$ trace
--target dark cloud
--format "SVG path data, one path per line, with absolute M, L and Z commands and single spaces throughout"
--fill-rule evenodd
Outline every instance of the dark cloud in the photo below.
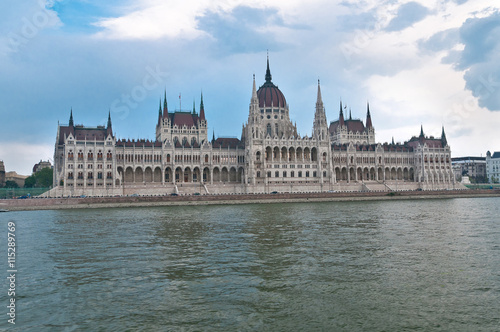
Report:
M 500 64 L 497 57 L 500 53 L 500 13 L 495 12 L 489 16 L 478 18 L 468 18 L 459 29 L 450 29 L 438 32 L 428 39 L 419 42 L 419 47 L 421 51 L 433 52 L 447 51 L 447 55 L 443 57 L 442 62 L 453 65 L 456 70 L 465 71 L 464 78 L 466 82 L 465 88 L 471 91 L 473 96 L 477 97 L 479 106 L 484 107 L 492 111 L 500 111 Z M 452 49 L 458 44 L 463 44 L 463 50 Z
M 197 28 L 208 33 L 216 39 L 217 43 L 216 47 L 222 52 L 233 53 L 241 53 L 258 52 L 270 48 L 275 51 L 282 49 L 286 46 L 286 42 L 279 41 L 273 33 L 261 31 L 268 27 L 282 27 L 294 29 L 308 29 L 304 26 L 286 24 L 278 14 L 278 10 L 274 8 L 257 9 L 244 6 L 238 6 L 230 13 L 221 13 L 209 12 L 204 15 L 197 18 L 198 22 Z
M 426 17 L 430 12 L 427 8 L 423 6 L 416 2 L 410 2 L 400 6 L 397 13 L 397 16 L 391 20 L 386 28 L 387 31 L 400 31 L 405 29 L 420 21 Z
M 419 41 L 419 49 L 424 50 L 435 52 L 437 52 L 445 50 L 449 50 L 459 42 L 459 28 L 450 29 L 438 32 L 429 38 L 428 39 Z
M 465 69 L 475 64 L 491 60 L 493 56 L 498 56 L 498 51 L 500 44 L 500 13 L 497 12 L 487 17 L 467 19 L 460 29 L 460 41 L 465 45 L 458 67 L 460 69 Z
M 466 70 L 464 77 L 466 81 L 466 88 L 472 92 L 474 96 L 478 98 L 479 105 L 493 111 L 500 111 L 500 64 L 497 57 L 500 53 L 500 13 L 496 12 L 487 17 L 467 19 L 460 29 L 460 42 L 464 44 L 464 48 L 460 55 L 456 64 L 456 68 L 460 70 Z

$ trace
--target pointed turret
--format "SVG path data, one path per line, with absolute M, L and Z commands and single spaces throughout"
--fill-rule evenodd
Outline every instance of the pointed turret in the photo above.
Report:
M 164 94 L 163 111 L 163 118 L 167 118 L 168 116 L 168 106 L 167 104 L 166 89 Z M 160 108 L 161 106 L 161 98 L 160 100 Z
M 352 115 L 351 108 L 349 108 L 349 120 L 352 120 Z
M 321 106 L 321 108 L 323 108 L 323 104 L 321 90 L 320 85 L 320 81 L 318 78 L 318 84 L 317 95 L 317 99 L 316 106 L 317 108 Z
M 442 130 L 441 139 L 443 147 L 445 147 L 447 145 L 447 141 L 444 129 L 444 126 L 442 126 Z
M 369 107 L 369 103 L 367 103 L 367 109 L 366 124 L 366 128 L 368 128 L 368 129 L 373 127 L 372 124 L 371 116 Z
M 421 129 L 419 137 L 421 138 L 425 138 L 425 136 L 423 130 L 423 125 L 421 125 Z
M 339 120 L 339 124 L 340 126 L 344 126 L 345 124 L 343 112 L 342 102 L 340 100 L 340 107 Z
M 195 115 L 196 114 L 195 109 L 195 101 L 193 98 L 193 107 L 192 114 Z
M 391 141 L 392 145 L 395 145 L 394 139 L 394 135 L 392 138 L 392 143 Z
M 215 133 L 213 129 L 212 145 L 215 141 Z
M 271 83 L 272 79 L 272 76 L 270 71 L 269 60 L 269 55 L 267 55 L 267 68 L 265 77 L 266 83 Z
M 320 140 L 326 139 L 326 134 L 328 130 L 327 125 L 326 115 L 324 109 L 321 92 L 320 84 L 320 80 L 318 78 L 318 85 L 317 96 L 316 109 L 314 117 L 313 132 L 313 136 Z
M 72 127 L 74 126 L 74 124 L 72 112 L 72 107 L 70 113 L 69 126 Z
M 161 103 L 161 99 L 160 97 L 159 106 L 159 112 L 158 119 L 158 123 L 160 123 L 162 116 L 162 110 Z
M 112 135 L 112 125 L 110 113 L 110 109 L 108 113 L 108 118 L 106 131 L 108 135 Z
M 258 100 L 257 92 L 256 87 L 255 78 L 255 74 L 253 74 L 253 82 L 252 95 L 251 102 L 257 102 Z
M 200 119 L 204 121 L 205 119 L 204 105 L 203 100 L 203 93 L 201 93 L 200 111 Z

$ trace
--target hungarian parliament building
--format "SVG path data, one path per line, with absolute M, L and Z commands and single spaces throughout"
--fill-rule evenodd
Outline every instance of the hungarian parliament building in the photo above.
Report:
M 118 139 L 114 136 L 110 113 L 106 126 L 89 127 L 74 124 L 72 110 L 68 125 L 58 125 L 54 156 L 54 186 L 48 194 L 53 197 L 88 196 L 198 194 L 300 192 L 430 190 L 457 188 L 452 171 L 450 149 L 443 129 L 440 137 L 425 136 L 422 126 L 418 136 L 414 136 L 404 143 L 377 143 L 368 104 L 364 122 L 347 114 L 347 108 L 340 103 L 338 119 L 328 124 L 323 103 L 319 80 L 318 84 L 312 135 L 301 137 L 289 116 L 289 107 L 284 95 L 273 82 L 268 58 L 264 84 L 257 89 L 254 76 L 247 123 L 243 125 L 241 138 L 208 137 L 207 122 L 202 94 L 199 111 L 168 111 L 166 94 L 159 107 L 155 140 L 137 139 Z

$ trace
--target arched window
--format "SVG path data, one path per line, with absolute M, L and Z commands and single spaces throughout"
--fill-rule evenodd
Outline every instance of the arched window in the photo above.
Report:
M 275 133 L 277 137 L 279 134 L 279 127 L 277 123 L 275 123 Z
M 184 137 L 182 141 L 182 145 L 185 146 L 187 142 L 187 137 Z
M 195 142 L 196 144 L 196 139 L 194 136 L 191 140 L 191 146 L 194 146 Z
M 272 130 L 271 132 L 272 128 L 271 130 L 271 124 L 267 124 L 267 134 L 271 136 L 272 136 Z

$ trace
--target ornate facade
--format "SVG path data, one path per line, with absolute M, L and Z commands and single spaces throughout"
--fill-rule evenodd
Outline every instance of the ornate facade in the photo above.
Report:
M 344 118 L 345 107 L 340 104 L 339 119 L 328 124 L 319 82 L 317 92 L 312 135 L 301 137 L 289 116 L 289 106 L 284 95 L 273 82 L 268 59 L 264 84 L 257 89 L 254 75 L 248 118 L 242 129 L 241 139 L 220 137 L 209 139 L 202 94 L 199 110 L 170 112 L 168 108 L 166 94 L 159 108 L 155 141 L 143 140 L 117 139 L 113 133 L 110 114 L 107 126 L 89 127 L 74 124 L 72 110 L 68 126 L 58 126 L 54 158 L 54 186 L 49 196 L 110 195 L 138 195 L 246 193 L 337 191 L 382 191 L 428 189 L 452 189 L 456 186 L 451 165 L 450 149 L 443 130 L 440 138 L 426 137 L 423 131 L 403 144 L 376 143 L 369 106 L 367 106 L 366 122 L 353 118 L 350 111 L 348 120 Z

